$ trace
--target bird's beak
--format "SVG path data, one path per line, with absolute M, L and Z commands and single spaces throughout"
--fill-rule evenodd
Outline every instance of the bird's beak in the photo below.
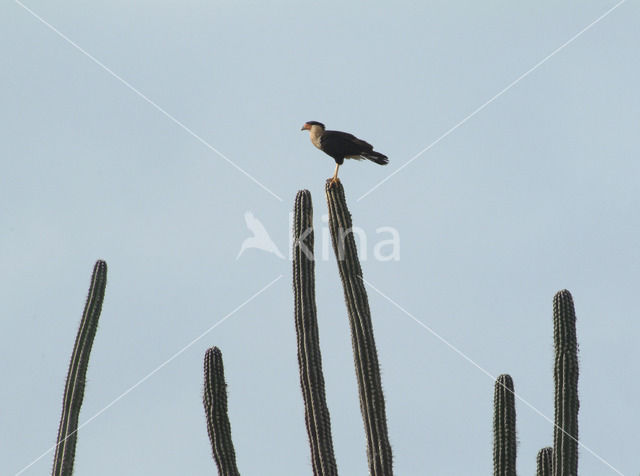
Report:
M 301 131 L 304 130 L 309 130 L 310 128 L 310 126 L 306 123 L 302 126 Z

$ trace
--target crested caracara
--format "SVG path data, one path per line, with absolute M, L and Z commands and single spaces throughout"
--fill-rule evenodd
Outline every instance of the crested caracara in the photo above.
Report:
M 336 163 L 335 173 L 331 180 L 331 185 L 338 180 L 338 172 L 339 166 L 343 164 L 344 159 L 367 159 L 381 165 L 386 165 L 388 162 L 388 157 L 373 150 L 372 145 L 356 137 L 351 134 L 339 131 L 325 130 L 325 126 L 322 123 L 314 121 L 308 121 L 302 126 L 301 130 L 309 130 L 311 142 L 318 148 L 333 158 Z

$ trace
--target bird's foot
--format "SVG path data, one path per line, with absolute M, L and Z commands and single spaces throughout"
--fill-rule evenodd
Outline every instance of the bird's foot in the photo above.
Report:
M 331 188 L 337 183 L 340 183 L 340 179 L 339 178 L 334 176 L 333 178 L 327 179 L 328 187 Z

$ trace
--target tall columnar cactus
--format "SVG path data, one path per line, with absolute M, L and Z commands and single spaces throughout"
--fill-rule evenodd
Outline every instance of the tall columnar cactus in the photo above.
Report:
M 329 224 L 334 249 L 343 286 L 349 319 L 361 408 L 367 441 L 367 452 L 370 475 L 375 476 L 392 476 L 392 452 L 388 437 L 385 406 L 380 373 L 368 300 L 354 238 L 352 232 L 351 216 L 347 206 L 342 184 L 338 182 L 332 185 L 328 181 L 326 190 L 329 212 Z
M 93 342 L 96 332 L 103 302 L 107 277 L 107 263 L 99 259 L 95 264 L 87 299 L 75 342 L 68 371 L 64 394 L 62 413 L 58 433 L 52 473 L 53 476 L 68 476 L 72 475 L 77 437 L 78 421 L 83 398 L 89 359 Z
M 206 350 L 204 361 L 204 392 L 203 401 L 207 423 L 207 429 L 211 444 L 214 458 L 218 468 L 219 476 L 240 476 L 236 463 L 235 451 L 231 437 L 231 429 L 228 414 L 226 386 L 221 350 L 215 346 Z
M 313 212 L 310 191 L 302 190 L 297 193 L 294 210 L 293 249 L 293 284 L 295 299 L 295 320 L 300 378 L 305 408 L 305 419 L 311 450 L 311 458 L 314 476 L 338 475 L 333 447 L 329 411 L 326 402 L 318 329 L 315 297 L 314 258 L 313 252 L 314 238 L 312 223 Z
M 504 374 L 499 376 L 496 380 L 494 392 L 494 418 L 493 422 L 494 440 L 493 458 L 494 464 L 494 476 L 516 476 L 516 448 L 517 444 L 516 433 L 516 418 L 513 380 L 509 375 Z
M 552 476 L 553 472 L 552 468 L 553 466 L 553 447 L 545 447 L 538 452 L 536 460 L 537 471 L 536 474 L 538 476 Z
M 555 390 L 555 424 L 554 433 L 553 470 L 554 476 L 576 476 L 578 467 L 578 415 L 579 409 L 578 386 L 579 367 L 578 360 L 578 348 L 576 332 L 576 319 L 573 300 L 568 290 L 562 290 L 555 295 L 553 302 L 555 363 L 554 368 Z

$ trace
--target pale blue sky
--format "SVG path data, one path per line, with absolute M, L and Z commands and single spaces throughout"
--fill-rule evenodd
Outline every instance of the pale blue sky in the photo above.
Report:
M 401 311 L 407 311 L 493 375 L 511 373 L 518 394 L 553 419 L 552 296 L 563 287 L 573 292 L 577 310 L 581 368 L 580 438 L 584 444 L 623 475 L 638 475 L 637 429 L 640 386 L 634 377 L 640 356 L 637 293 L 640 280 L 639 154 L 640 96 L 640 5 L 628 0 L 360 201 L 363 195 L 614 6 L 616 2 L 360 2 L 46 2 L 34 0 L 23 3 L 172 117 L 173 121 L 13 1 L 0 4 L 0 90 L 2 145 L 0 273 L 0 357 L 5 364 L 0 399 L 0 474 L 16 474 L 54 445 L 67 366 L 95 259 L 107 260 L 109 277 L 100 327 L 94 344 L 81 420 L 85 422 L 272 281 L 281 278 L 80 430 L 75 475 L 215 474 L 202 407 L 202 357 L 207 346 L 219 345 L 225 359 L 231 421 L 239 468 L 246 475 L 311 474 L 297 370 L 290 261 L 254 249 L 235 259 L 247 234 L 243 214 L 251 210 L 284 253 L 289 243 L 288 217 L 297 190 L 308 187 L 314 200 L 318 248 L 326 211 L 323 188 L 335 165 L 299 129 L 304 121 L 315 120 L 365 138 L 391 158 L 388 167 L 350 161 L 340 170 L 354 220 L 375 244 L 377 227 L 394 226 L 401 238 L 400 261 L 363 263 L 364 277 L 399 306 L 369 288 L 397 475 L 492 474 L 492 380 Z M 346 310 L 334 260 L 316 265 L 317 300 L 326 385 L 338 466 L 344 475 L 366 474 L 365 442 L 358 404 Z M 536 451 L 552 443 L 552 424 L 518 401 L 519 474 L 534 474 Z M 579 450 L 581 474 L 616 475 L 614 470 L 584 449 Z M 188 132 L 186 127 L 282 199 L 276 199 Z M 51 469 L 51 452 L 21 474 L 46 475 Z

